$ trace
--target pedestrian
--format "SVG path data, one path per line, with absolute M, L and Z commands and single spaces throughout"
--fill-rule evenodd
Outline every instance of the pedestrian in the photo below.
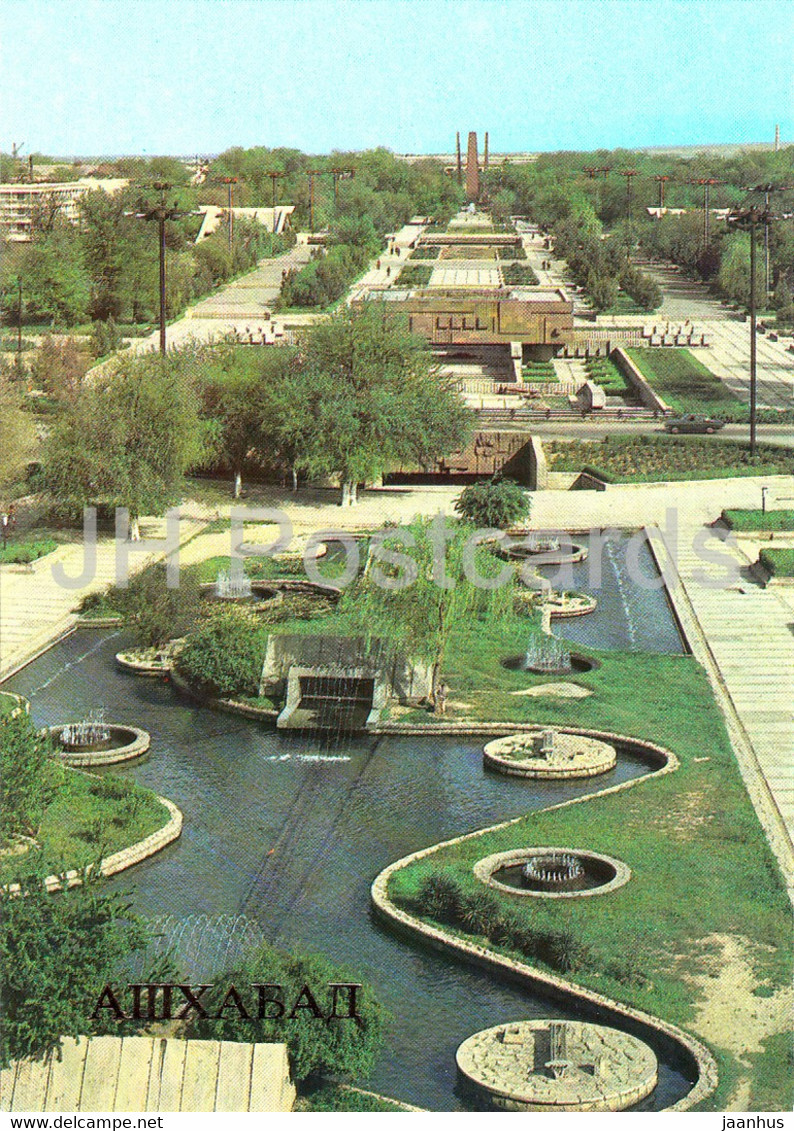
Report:
M 379 257 L 376 264 L 377 270 L 380 270 L 381 268 L 381 261 Z
M 8 512 L 8 524 L 11 531 L 15 530 L 17 521 L 16 512 L 16 506 L 13 502 L 9 505 Z
M 395 253 L 398 258 L 400 257 L 400 250 L 398 246 L 396 249 L 395 247 Z
M 387 278 L 390 277 L 391 273 L 391 267 L 389 266 L 387 266 L 386 271 Z
M 7 544 L 8 530 L 8 515 L 4 511 L 0 516 L 0 526 L 2 529 L 2 537 L 3 549 L 5 549 Z

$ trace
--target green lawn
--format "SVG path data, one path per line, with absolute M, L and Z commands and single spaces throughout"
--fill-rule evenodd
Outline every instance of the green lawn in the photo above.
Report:
M 551 469 L 555 471 L 578 471 L 588 468 L 609 482 L 622 483 L 706 479 L 772 474 L 792 474 L 794 470 L 794 452 L 760 443 L 755 461 L 751 459 L 748 445 L 733 441 L 709 440 L 699 437 L 616 436 L 602 441 L 553 441 L 544 445 Z
M 427 286 L 430 281 L 433 269 L 431 266 L 419 263 L 409 263 L 400 270 L 397 281 L 400 285 L 422 287 Z
M 703 670 L 692 657 L 600 652 L 601 668 L 574 678 L 595 691 L 591 698 L 558 703 L 511 696 L 509 692 L 539 679 L 502 668 L 499 659 L 519 650 L 521 635 L 474 624 L 461 630 L 450 651 L 445 675 L 452 689 L 451 698 L 471 704 L 467 718 L 548 723 L 607 729 L 655 741 L 673 750 L 682 762 L 681 769 L 625 791 L 552 812 L 532 814 L 504 829 L 443 850 L 394 874 L 390 891 L 397 901 L 415 912 L 421 883 L 433 874 L 449 878 L 467 897 L 487 892 L 470 871 L 475 861 L 491 853 L 529 844 L 560 844 L 585 847 L 619 857 L 632 868 L 631 882 L 608 897 L 566 902 L 514 899 L 491 890 L 496 915 L 489 946 L 526 960 L 528 956 L 510 938 L 536 936 L 556 939 L 558 959 L 549 965 L 533 954 L 529 961 L 565 973 L 573 980 L 683 1026 L 693 1025 L 699 995 L 687 978 L 708 976 L 714 965 L 713 935 L 729 935 L 738 939 L 751 966 L 760 998 L 790 985 L 792 966 L 791 912 L 778 869 L 742 783 L 720 713 Z M 783 1063 L 779 1041 L 773 1039 L 755 1060 L 754 1073 L 764 1080 L 765 1102 L 774 1110 L 788 1110 L 792 1102 L 792 1080 Z M 727 1048 L 714 1048 L 721 1067 L 721 1085 L 708 1106 L 720 1111 L 735 1081 L 736 1065 Z
M 780 548 L 770 549 L 766 548 L 760 551 L 759 560 L 769 571 L 775 577 L 794 578 L 794 548 Z
M 168 811 L 152 792 L 129 779 L 110 775 L 97 776 L 53 765 L 53 797 L 44 814 L 36 839 L 40 847 L 20 856 L 5 857 L 0 862 L 0 882 L 7 883 L 31 875 L 43 876 L 89 865 L 101 858 L 139 841 L 165 825 L 170 817 Z
M 763 511 L 758 509 L 727 509 L 722 511 L 722 520 L 733 530 L 746 532 L 761 531 L 794 531 L 794 509 L 780 509 Z
M 20 704 L 16 697 L 6 692 L 0 692 L 0 716 L 9 715 L 20 706 Z
M 659 393 L 672 409 L 680 414 L 697 413 L 713 416 L 723 419 L 744 420 L 748 418 L 749 409 L 723 382 L 702 364 L 687 348 L 658 348 L 627 349 L 628 355 L 641 371 L 655 391 Z

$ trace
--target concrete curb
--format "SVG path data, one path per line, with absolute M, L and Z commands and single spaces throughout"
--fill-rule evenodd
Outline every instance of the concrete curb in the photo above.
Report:
M 527 963 L 518 962 L 481 945 L 473 943 L 433 926 L 399 908 L 388 896 L 388 883 L 397 871 L 446 847 L 484 836 L 524 820 L 524 815 L 492 826 L 456 837 L 413 853 L 389 865 L 376 878 L 371 887 L 371 901 L 375 915 L 397 932 L 445 953 L 451 951 L 468 961 L 566 1002 L 579 1001 L 597 1009 L 600 1023 L 609 1024 L 610 1020 L 662 1039 L 684 1054 L 692 1069 L 697 1071 L 697 1081 L 685 1096 L 665 1110 L 672 1111 L 689 1110 L 709 1096 L 718 1084 L 717 1062 L 708 1048 L 694 1037 L 676 1025 L 616 1001 L 558 976 L 542 972 Z M 656 744 L 630 737 L 594 731 L 578 731 L 593 737 L 611 738 L 643 748 L 650 754 L 663 759 L 661 767 L 630 781 L 542 809 L 536 813 L 547 813 L 630 788 L 659 775 L 674 772 L 680 764 L 674 753 Z

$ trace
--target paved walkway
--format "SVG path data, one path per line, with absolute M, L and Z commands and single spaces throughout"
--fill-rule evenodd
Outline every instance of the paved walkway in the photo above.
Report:
M 115 539 L 105 537 L 98 540 L 95 576 L 77 589 L 63 587 L 53 578 L 52 567 L 60 565 L 67 578 L 79 578 L 84 568 L 82 541 L 67 544 L 33 564 L 30 569 L 24 566 L 0 565 L 0 681 L 33 658 L 75 625 L 80 603 L 87 594 L 102 592 L 115 583 L 116 569 Z M 194 505 L 183 509 L 186 516 L 180 524 L 180 543 L 184 544 L 197 534 L 210 516 L 200 514 Z M 142 522 L 141 533 L 144 540 L 165 538 L 165 520 L 149 519 Z M 134 573 L 150 562 L 162 556 L 158 553 L 135 553 L 133 548 L 130 558 L 130 572 Z

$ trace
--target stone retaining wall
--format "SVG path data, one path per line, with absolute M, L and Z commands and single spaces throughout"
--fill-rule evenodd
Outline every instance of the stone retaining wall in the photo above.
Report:
M 140 841 L 116 852 L 100 861 L 98 868 L 100 874 L 106 876 L 115 875 L 156 854 L 181 835 L 183 820 L 183 816 L 179 808 L 166 798 L 158 797 L 159 801 L 166 807 L 170 815 L 165 825 Z M 70 869 L 63 876 L 49 875 L 43 882 L 47 891 L 52 892 L 81 885 L 83 881 L 83 871 L 78 869 Z M 19 895 L 21 891 L 21 884 L 12 882 L 3 889 L 12 895 Z
M 395 872 L 446 847 L 489 834 L 524 820 L 521 816 L 481 830 L 459 836 L 418 851 L 391 864 L 377 876 L 371 887 L 371 901 L 375 915 L 396 932 L 446 954 L 452 951 L 466 960 L 566 1003 L 579 1002 L 594 1011 L 601 1023 L 612 1023 L 651 1037 L 678 1052 L 698 1077 L 688 1093 L 667 1110 L 689 1110 L 707 1098 L 717 1086 L 718 1077 L 716 1061 L 708 1048 L 695 1038 L 675 1025 L 552 974 L 544 972 L 429 924 L 399 908 L 389 897 L 387 885 Z M 641 748 L 652 757 L 661 760 L 661 768 L 627 782 L 552 806 L 537 812 L 549 812 L 634 787 L 660 774 L 674 772 L 680 763 L 671 751 L 653 743 L 608 732 L 584 730 L 579 733 Z M 475 726 L 432 727 L 444 733 L 478 734 L 522 730 L 519 725 L 507 723 Z M 378 729 L 380 733 L 428 733 L 429 727 L 411 728 L 411 724 L 387 724 Z
M 672 413 L 670 406 L 656 393 L 639 368 L 631 359 L 623 348 L 619 346 L 611 353 L 611 358 L 617 367 L 626 378 L 643 405 L 655 411 L 665 414 Z

